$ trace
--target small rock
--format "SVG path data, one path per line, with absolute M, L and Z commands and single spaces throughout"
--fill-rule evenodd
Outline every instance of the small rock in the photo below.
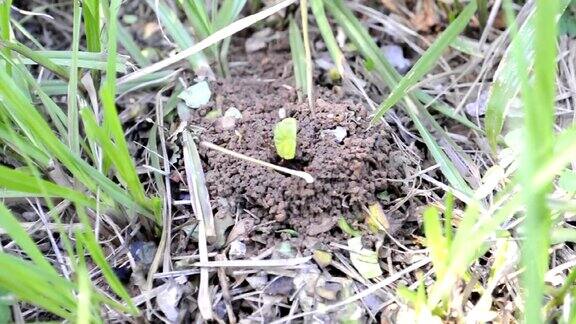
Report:
M 154 242 L 147 242 L 137 240 L 139 241 L 134 241 L 129 245 L 129 249 L 133 256 L 136 262 L 138 262 L 147 267 L 151 265 L 154 259 L 156 253 L 157 247 Z
M 325 285 L 317 287 L 316 289 L 316 293 L 321 297 L 326 299 L 332 301 L 336 300 L 338 296 L 338 292 L 342 289 L 341 285 L 337 283 L 326 283 Z
M 486 91 L 482 92 L 476 101 L 471 103 L 466 104 L 465 109 L 466 113 L 470 116 L 475 117 L 483 116 L 485 113 L 487 109 L 488 97 L 488 92 Z
M 241 119 L 242 117 L 242 113 L 235 107 L 230 107 L 229 110 L 228 108 L 224 114 L 224 117 L 231 117 L 237 119 Z
M 211 91 L 207 82 L 205 81 L 201 81 L 189 87 L 183 91 L 177 97 L 184 100 L 187 106 L 194 109 L 199 108 L 208 103 L 211 97 Z
M 171 323 L 176 323 L 178 318 L 178 314 L 179 312 L 177 307 L 183 293 L 180 285 L 175 283 L 171 283 L 162 293 L 157 296 L 156 300 L 157 304 L 160 309 Z
M 343 143 L 342 142 L 347 135 L 347 129 L 343 127 L 339 126 L 337 126 L 337 127 L 333 129 L 325 130 L 321 131 L 321 135 L 324 136 L 328 135 L 333 136 L 335 140 L 339 143 Z
M 390 63 L 401 73 L 407 72 L 411 65 L 411 61 L 404 57 L 403 51 L 401 47 L 397 45 L 387 45 L 382 48 L 385 56 Z
M 279 295 L 288 296 L 293 292 L 294 288 L 294 282 L 293 278 L 289 277 L 281 276 L 283 277 L 278 277 L 271 281 L 269 285 L 265 288 L 264 293 L 270 295 Z
M 252 53 L 260 50 L 266 48 L 267 44 L 273 37 L 273 31 L 271 28 L 267 27 L 255 33 L 245 41 L 245 49 L 247 53 Z
M 243 259 L 246 255 L 246 251 L 247 251 L 246 245 L 242 242 L 237 240 L 234 240 L 234 241 L 230 243 L 230 248 L 228 253 L 231 260 L 239 259 Z
M 268 277 L 264 274 L 260 274 L 262 275 L 250 276 L 252 277 L 247 277 L 246 280 L 251 287 L 256 290 L 259 290 L 264 288 L 268 282 Z
M 218 129 L 223 130 L 230 130 L 235 128 L 236 124 L 236 118 L 227 116 L 223 116 L 223 117 L 218 118 L 215 125 Z

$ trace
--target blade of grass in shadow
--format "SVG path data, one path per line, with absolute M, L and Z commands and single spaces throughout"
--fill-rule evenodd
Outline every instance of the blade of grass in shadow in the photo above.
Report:
M 3 42 L 10 42 L 11 38 L 10 12 L 11 10 L 12 0 L 6 0 L 0 3 L 0 40 Z M 10 50 L 0 45 L 0 50 L 3 54 L 9 58 L 11 54 Z M 11 68 L 8 64 L 6 67 L 6 72 L 11 76 Z
M 513 51 L 513 47 L 518 46 L 523 46 L 524 55 L 527 57 L 528 68 L 532 67 L 531 63 L 535 53 L 534 43 L 536 22 L 536 17 L 533 12 L 518 31 L 517 35 L 512 41 L 499 64 L 498 68 L 495 74 L 493 83 L 490 90 L 485 117 L 485 130 L 488 141 L 494 152 L 498 143 L 498 139 L 503 127 L 507 109 L 520 91 L 521 84 L 518 76 L 518 72 Z M 569 4 L 571 0 L 559 0 L 560 12 L 564 12 Z M 556 18 L 559 19 L 560 13 Z
M 298 89 L 298 96 L 301 101 L 304 94 L 308 92 L 307 87 L 308 87 L 306 75 L 306 64 L 304 50 L 304 46 L 300 30 L 298 26 L 293 17 L 291 17 L 289 24 L 289 39 L 290 45 L 293 64 L 296 88 Z
M 375 64 L 375 70 L 380 78 L 384 81 L 389 88 L 395 88 L 399 81 L 400 76 L 384 57 L 380 50 L 366 30 L 350 10 L 346 8 L 341 0 L 335 0 L 333 1 L 325 1 L 324 3 L 338 24 L 343 27 L 346 33 L 350 38 L 366 59 L 371 59 Z M 414 95 L 408 94 L 403 100 L 403 106 L 405 110 L 409 115 L 417 128 L 425 143 L 451 185 L 458 190 L 471 197 L 472 190 L 452 162 L 446 155 L 427 128 L 432 127 L 436 133 L 442 136 L 450 146 L 456 147 L 444 133 L 443 129 L 437 124 L 431 115 L 427 112 Z
M 212 22 L 213 30 L 217 31 L 235 21 L 245 4 L 247 0 L 224 0 L 220 6 Z M 224 76 L 229 76 L 228 59 L 228 54 L 231 40 L 231 36 L 221 41 L 221 47 L 220 45 L 217 60 Z
M 108 263 L 105 255 L 96 237 L 92 231 L 89 230 L 79 234 L 79 238 L 90 254 L 93 261 L 101 271 L 111 289 L 115 293 L 126 303 L 129 312 L 133 315 L 140 313 L 134 304 L 130 296 Z M 77 206 L 76 209 L 81 222 L 86 228 L 90 229 L 91 226 L 83 206 Z
M 308 0 L 301 0 L 300 3 L 301 20 L 302 26 L 302 30 L 304 49 L 305 75 L 306 85 L 306 93 L 309 105 L 312 112 L 314 108 L 313 81 L 313 69 L 312 56 L 311 52 L 310 45 L 308 22 Z
M 556 39 L 557 31 L 556 18 L 559 8 L 557 1 L 546 1 L 538 0 L 536 3 L 533 48 L 538 48 L 533 58 L 527 58 L 525 54 L 526 45 L 523 40 L 512 43 L 512 54 L 520 83 L 521 95 L 524 106 L 524 133 L 525 139 L 522 151 L 522 161 L 519 172 L 520 181 L 523 185 L 522 192 L 526 216 L 523 226 L 526 237 L 522 247 L 522 263 L 525 268 L 523 275 L 523 285 L 525 292 L 524 322 L 529 323 L 540 323 L 542 319 L 541 309 L 545 287 L 544 276 L 548 268 L 548 249 L 550 245 L 551 214 L 547 204 L 547 195 L 551 188 L 551 181 L 545 182 L 538 186 L 533 186 L 533 180 L 544 162 L 552 155 L 554 138 L 553 131 L 556 85 Z M 511 1 L 507 0 L 503 3 L 513 38 L 519 37 Z M 533 61 L 534 69 L 533 82 L 529 81 L 529 61 Z
M 95 202 L 91 199 L 82 193 L 53 183 L 51 182 L 39 179 L 27 173 L 13 169 L 0 165 L 0 184 L 3 188 L 24 193 L 39 194 L 44 194 L 43 188 L 39 187 L 39 183 L 46 189 L 47 197 L 59 197 L 90 206 L 95 206 Z
M 82 11 L 84 23 L 87 47 L 90 52 L 101 52 L 100 29 L 100 0 L 83 0 L 83 6 Z
M 78 1 L 73 1 L 73 27 L 72 46 L 70 72 L 69 71 L 70 79 L 68 85 L 67 102 L 68 128 L 68 144 L 71 150 L 74 154 L 79 155 L 80 151 L 80 137 L 78 111 L 78 100 L 77 96 L 78 90 L 78 55 L 80 38 L 81 14 L 81 8 Z
M 117 159 L 122 164 L 116 164 L 117 170 L 126 185 L 128 190 L 134 198 L 136 202 L 145 208 L 154 213 L 156 208 L 157 202 L 152 201 L 146 197 L 143 186 L 138 176 L 135 166 L 128 148 L 126 140 L 118 114 L 115 103 L 116 91 L 116 77 L 117 51 L 117 27 L 118 23 L 117 19 L 120 6 L 120 0 L 112 0 L 109 7 L 108 24 L 108 65 L 106 73 L 106 79 L 100 91 L 103 110 L 103 127 L 110 137 L 114 142 L 115 152 L 109 152 L 108 157 Z
M 446 29 L 426 51 L 407 74 L 402 78 L 386 100 L 380 105 L 372 120 L 373 124 L 380 121 L 381 117 L 400 100 L 407 95 L 411 87 L 415 85 L 437 62 L 441 55 L 464 29 L 468 24 L 475 12 L 477 7 L 475 1 L 471 1 L 460 14 Z

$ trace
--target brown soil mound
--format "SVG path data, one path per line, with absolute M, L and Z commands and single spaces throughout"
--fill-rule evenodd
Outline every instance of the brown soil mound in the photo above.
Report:
M 201 134 L 202 139 L 251 157 L 312 174 L 315 179 L 314 183 L 308 184 L 300 178 L 287 175 L 202 147 L 200 153 L 205 163 L 206 180 L 211 199 L 226 198 L 264 220 L 268 219 L 286 223 L 302 235 L 314 236 L 330 230 L 336 223 L 339 216 L 344 216 L 350 220 L 361 217 L 362 211 L 367 205 L 376 201 L 378 194 L 385 190 L 390 199 L 401 197 L 406 191 L 401 182 L 391 182 L 386 179 L 405 179 L 403 164 L 409 161 L 403 153 L 394 149 L 391 137 L 378 127 L 368 128 L 368 117 L 365 108 L 349 99 L 344 99 L 328 89 L 318 89 L 315 109 L 312 113 L 306 103 L 298 103 L 294 91 L 280 82 L 250 79 L 232 79 L 210 85 L 217 97 L 192 120 L 193 124 L 199 125 L 204 129 Z M 287 116 L 298 119 L 298 137 L 297 154 L 294 160 L 284 161 L 276 153 L 273 140 L 273 128 L 280 119 L 279 111 L 283 107 Z M 206 117 L 207 112 L 216 109 L 226 110 L 233 106 L 242 112 L 242 118 L 236 121 L 234 127 L 222 127 L 222 119 L 215 120 Z M 346 131 L 346 136 L 340 143 L 330 131 L 342 126 Z

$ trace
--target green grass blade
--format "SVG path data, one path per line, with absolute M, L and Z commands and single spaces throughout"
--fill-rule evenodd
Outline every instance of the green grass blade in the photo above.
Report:
M 36 146 L 27 141 L 24 137 L 14 132 L 10 132 L 4 125 L 0 125 L 0 141 L 22 157 L 28 156 L 36 163 L 42 168 L 47 168 L 51 160 L 50 156 L 44 151 L 40 149 Z
M 178 0 L 178 2 L 184 11 L 189 21 L 192 26 L 197 37 L 203 39 L 207 37 L 212 34 L 214 30 L 211 23 L 205 6 L 204 1 L 200 1 Z
M 531 14 L 519 30 L 506 51 L 501 61 L 495 74 L 493 83 L 490 90 L 485 117 L 485 131 L 492 150 L 495 150 L 498 143 L 498 138 L 503 128 L 507 109 L 520 91 L 521 85 L 515 60 L 513 48 L 517 46 L 522 47 L 528 64 L 528 68 L 532 67 L 532 59 L 535 54 L 535 47 L 534 43 L 536 23 L 536 16 Z M 570 2 L 570 0 L 559 0 L 561 13 L 565 10 Z
M 77 55 L 78 59 L 77 66 L 81 68 L 97 70 L 106 70 L 107 66 L 107 55 L 100 53 L 85 52 L 79 51 Z M 33 57 L 41 56 L 52 63 L 59 66 L 68 67 L 72 65 L 72 51 L 34 51 L 30 50 L 30 53 L 33 53 Z M 120 73 L 127 73 L 127 59 L 122 55 L 117 63 L 116 71 Z M 37 62 L 29 58 L 22 58 L 22 64 L 38 64 L 43 62 Z
M 78 1 L 74 1 L 73 6 L 73 28 L 72 47 L 70 71 L 69 73 L 70 77 L 68 88 L 67 102 L 68 106 L 67 112 L 68 116 L 68 145 L 73 153 L 79 155 L 80 151 L 80 137 L 78 111 L 78 101 L 77 97 L 78 93 L 78 56 L 80 37 L 81 13 L 81 9 Z
M 13 293 L 19 299 L 41 307 L 65 319 L 70 319 L 76 308 L 75 299 L 73 293 L 74 285 L 66 279 L 48 272 L 29 261 L 25 261 L 20 258 L 0 252 L 0 283 L 0 287 Z M 20 280 L 14 280 L 14 274 L 18 274 Z
M 247 0 L 224 0 L 220 6 L 213 22 L 214 29 L 212 30 L 216 31 L 228 25 L 234 21 L 238 16 L 245 5 Z
M 328 20 L 326 16 L 324 7 L 323 0 L 310 0 L 311 8 L 314 16 L 316 20 L 316 24 L 319 30 L 329 52 L 333 60 L 339 74 L 343 77 L 344 71 L 343 65 L 345 61 L 345 58 L 339 47 Z
M 520 181 L 523 185 L 522 195 L 526 211 L 526 218 L 523 225 L 527 239 L 523 242 L 522 257 L 522 263 L 525 268 L 523 275 L 523 284 L 525 292 L 525 305 L 524 319 L 526 323 L 540 323 L 542 319 L 541 309 L 545 287 L 544 276 L 548 268 L 548 249 L 550 245 L 551 214 L 547 204 L 547 195 L 551 188 L 551 182 L 545 182 L 538 186 L 533 186 L 533 181 L 542 164 L 546 162 L 552 154 L 554 137 L 553 132 L 556 85 L 556 40 L 557 30 L 556 17 L 559 11 L 559 3 L 555 1 L 544 1 L 538 0 L 536 4 L 535 19 L 535 33 L 532 47 L 540 49 L 535 54 L 533 59 L 534 69 L 534 82 L 529 82 L 529 66 L 531 59 L 526 57 L 522 41 L 513 43 L 512 53 L 520 82 L 522 98 L 524 105 L 524 129 L 525 143 L 522 149 L 522 162 L 520 168 Z M 505 1 L 504 5 L 513 36 L 518 38 L 511 1 Z
M 29 59 L 43 66 L 64 80 L 68 81 L 70 77 L 69 75 L 69 71 L 63 67 L 57 64 L 50 59 L 44 56 L 20 43 L 16 42 L 12 42 L 0 41 L 0 49 L 7 49 L 9 53 L 11 51 L 16 52 Z M 9 56 L 6 57 L 9 59 Z
M 434 267 L 437 278 L 442 278 L 446 270 L 446 267 L 448 263 L 448 248 L 446 239 L 442 233 L 442 226 L 440 220 L 440 216 L 437 209 L 433 207 L 429 207 L 425 211 L 423 215 L 424 228 L 426 239 L 426 245 L 430 252 L 430 256 Z
M 100 94 L 102 100 L 103 112 L 103 127 L 109 133 L 115 144 L 116 151 L 107 155 L 109 158 L 113 157 L 123 163 L 115 165 L 126 185 L 128 190 L 135 199 L 137 203 L 150 210 L 152 209 L 145 194 L 143 186 L 139 178 L 127 144 L 115 104 L 116 90 L 116 77 L 117 51 L 117 27 L 118 23 L 117 18 L 120 6 L 120 0 L 114 0 L 110 3 L 108 19 L 108 64 L 105 83 L 101 89 Z
M 416 84 L 436 63 L 446 49 L 466 27 L 476 11 L 476 1 L 471 1 L 460 14 L 446 29 L 428 49 L 405 76 L 400 81 L 386 100 L 379 106 L 378 110 L 372 120 L 372 123 L 377 123 L 384 114 L 404 97 L 406 96 L 412 86 Z
M 0 87 L 0 96 L 4 102 L 11 109 L 0 109 L 0 111 L 10 116 L 14 121 L 23 131 L 31 142 L 43 148 L 59 161 L 74 175 L 75 179 L 95 193 L 101 189 L 115 201 L 133 210 L 147 214 L 151 213 L 146 208 L 142 207 L 137 203 L 114 183 L 79 157 L 72 154 L 67 146 L 63 144 L 57 136 L 52 131 L 50 127 L 43 117 L 21 92 L 4 70 L 0 69 L 0 81 L 4 86 Z
M 89 206 L 95 206 L 95 202 L 91 199 L 82 193 L 53 183 L 45 180 L 40 179 L 21 171 L 16 170 L 0 165 L 0 186 L 3 188 L 24 193 L 39 194 L 45 194 L 44 190 L 46 190 L 47 197 L 58 197 L 63 198 Z
M 50 273 L 55 276 L 59 275 L 47 260 L 37 246 L 10 211 L 0 202 L 0 225 L 3 229 L 11 238 L 26 254 L 38 267 L 42 268 L 44 272 Z
M 306 65 L 306 61 L 304 51 L 304 46 L 301 33 L 299 27 L 295 21 L 291 16 L 289 26 L 289 39 L 290 45 L 293 64 L 296 87 L 298 90 L 299 98 L 302 99 L 303 94 L 307 93 L 307 88 Z
M 100 5 L 99 0 L 84 0 L 83 2 L 84 10 L 82 10 L 85 29 L 86 40 L 88 51 L 93 52 L 101 52 L 100 29 Z
M 12 0 L 4 0 L 0 5 L 0 40 L 3 42 L 10 42 L 11 38 L 10 12 L 11 10 Z M 0 45 L 0 50 L 8 59 L 11 55 L 11 50 Z M 6 67 L 6 72 L 11 76 L 11 68 L 8 64 Z
M 78 265 L 76 268 L 76 276 L 78 284 L 78 307 L 76 317 L 76 323 L 88 324 L 91 323 L 91 309 L 93 305 L 91 299 L 91 294 L 92 290 L 91 283 L 84 256 L 84 251 L 81 241 L 76 242 L 77 247 Z M 98 303 L 94 303 L 94 306 L 99 306 Z

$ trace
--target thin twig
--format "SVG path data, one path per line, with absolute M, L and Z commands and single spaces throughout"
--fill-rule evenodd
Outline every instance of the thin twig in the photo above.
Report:
M 308 173 L 303 171 L 299 171 L 279 166 L 263 161 L 253 158 L 237 152 L 235 152 L 206 141 L 201 141 L 200 145 L 210 149 L 213 149 L 218 151 L 235 157 L 250 162 L 266 167 L 273 169 L 280 172 L 302 178 L 308 183 L 314 183 L 314 177 Z

